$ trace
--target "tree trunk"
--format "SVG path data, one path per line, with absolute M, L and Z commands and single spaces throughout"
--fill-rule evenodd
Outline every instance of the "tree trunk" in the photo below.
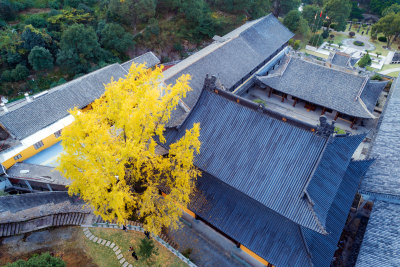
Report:
M 391 43 L 391 38 L 393 37 L 387 37 L 387 47 L 389 50 Z
M 278 18 L 280 11 L 280 0 L 274 0 L 273 3 L 273 10 L 272 12 L 274 16 Z

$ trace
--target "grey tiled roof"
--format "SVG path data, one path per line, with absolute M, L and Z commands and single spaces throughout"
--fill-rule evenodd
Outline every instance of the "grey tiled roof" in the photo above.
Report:
M 376 103 L 378 96 L 374 90 L 383 89 L 383 84 L 376 86 L 375 82 L 370 81 L 365 85 L 364 89 L 367 93 L 361 94 L 361 99 L 357 98 L 362 89 L 366 78 L 361 76 L 331 68 L 295 57 L 287 57 L 289 64 L 281 64 L 276 71 L 277 75 L 258 76 L 257 78 L 260 84 L 269 86 L 277 90 L 291 95 L 312 103 L 329 108 L 348 115 L 361 118 L 372 118 L 373 106 L 369 103 Z M 368 104 L 365 108 L 362 101 L 367 102 Z
M 367 84 L 363 91 L 361 95 L 361 98 L 369 111 L 373 111 L 376 105 L 378 98 L 388 82 L 389 81 L 378 81 L 370 80 Z
M 90 213 L 90 208 L 84 206 L 85 202 L 77 197 L 70 197 L 67 192 L 40 192 L 38 193 L 30 193 L 26 194 L 5 196 L 1 197 L 0 214 L 0 223 L 15 221 L 22 221 L 57 213 L 80 212 Z
M 177 64 L 164 72 L 166 83 L 174 83 L 177 78 L 184 74 L 189 74 L 193 77 L 190 83 L 192 90 L 183 101 L 191 108 L 195 105 L 196 101 L 200 94 L 206 74 L 217 76 L 225 88 L 229 89 L 243 78 L 270 56 L 282 47 L 294 35 L 271 14 L 267 16 L 245 24 L 232 32 L 222 37 L 225 42 L 215 42 L 207 47 Z
M 136 64 L 142 64 L 146 63 L 145 67 L 149 68 L 153 67 L 161 62 L 160 61 L 152 52 L 148 52 L 135 58 L 126 62 L 121 64 L 121 65 L 128 73 L 133 61 Z
M 101 96 L 104 92 L 104 85 L 110 82 L 112 76 L 116 79 L 123 77 L 126 73 L 124 69 L 118 64 L 113 64 L 69 82 L 59 86 L 51 90 L 46 94 L 35 99 L 31 102 L 24 105 L 14 110 L 12 110 L 0 116 L 0 123 L 13 135 L 20 140 L 33 134 L 68 115 L 68 110 L 75 108 L 73 107 L 83 108 Z
M 364 235 L 357 261 L 356 267 L 382 266 L 389 267 L 396 267 L 400 266 L 400 204 L 391 203 L 383 201 L 375 201 L 372 212 L 369 219 L 366 231 Z
M 125 76 L 129 70 L 130 65 L 134 62 L 138 64 L 147 62 L 146 66 L 149 67 L 159 63 L 158 58 L 151 52 L 147 53 L 122 64 L 113 64 L 66 83 L 48 91 L 48 93 L 33 99 L 33 102 L 29 103 L 23 100 L 19 104 L 9 108 L 9 112 L 0 114 L 0 123 L 15 137 L 20 140 L 29 136 L 67 116 L 69 110 L 75 107 L 82 108 L 88 105 L 101 96 L 104 92 L 104 85 L 109 83 L 112 77 L 116 80 Z
M 349 67 L 351 56 L 347 54 L 341 53 L 336 52 L 338 53 L 335 53 L 331 61 L 331 63 L 339 66 L 345 67 Z
M 311 260 L 304 243 L 301 231 L 299 226 L 290 220 L 280 215 L 256 201 L 222 182 L 217 178 L 203 172 L 202 177 L 197 178 L 196 193 L 192 198 L 188 208 L 220 230 L 275 266 L 311 266 Z
M 337 137 L 331 142 L 322 137 L 274 118 L 250 108 L 246 100 L 225 91 L 216 92 L 204 89 L 197 103 L 181 126 L 176 130 L 170 129 L 165 133 L 169 144 L 180 139 L 187 129 L 191 128 L 194 123 L 200 122 L 200 140 L 202 144 L 200 151 L 195 160 L 196 166 L 264 205 L 274 211 L 298 224 L 324 234 L 325 220 L 330 206 L 353 153 L 364 136 L 357 136 Z M 315 205 L 311 209 L 308 200 L 301 196 L 306 189 Z M 318 167 L 311 179 L 313 169 Z
M 393 91 L 389 99 L 385 110 L 383 114 L 383 118 L 372 148 L 371 157 L 378 158 L 368 171 L 361 185 L 361 190 L 376 193 L 395 195 L 400 196 L 400 181 L 399 177 L 400 171 L 400 116 L 400 80 L 398 77 L 392 87 Z
M 51 184 L 66 185 L 71 183 L 58 171 L 53 167 L 31 164 L 20 162 L 18 162 L 8 169 L 7 168 L 7 173 L 8 177 L 25 179 L 29 179 L 33 178 L 32 181 L 42 182 Z

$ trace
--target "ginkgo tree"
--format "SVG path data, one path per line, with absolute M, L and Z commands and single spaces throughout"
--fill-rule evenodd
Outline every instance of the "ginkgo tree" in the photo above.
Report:
M 71 181 L 67 191 L 72 195 L 77 195 L 92 207 L 96 215 L 100 215 L 106 221 L 117 219 L 120 224 L 132 216 L 143 221 L 145 229 L 157 234 L 164 227 L 178 228 L 181 208 L 187 206 L 197 178 L 201 173 L 193 164 L 195 156 L 200 152 L 200 124 L 196 124 L 179 140 L 169 145 L 169 153 L 163 156 L 158 153 L 157 146 L 166 142 L 164 135 L 165 127 L 180 99 L 184 98 L 191 89 L 189 85 L 190 75 L 182 75 L 174 85 L 165 85 L 162 81 L 162 71 L 159 66 L 153 70 L 145 68 L 143 64 L 137 67 L 134 63 L 126 77 L 105 85 L 105 92 L 102 97 L 94 101 L 89 111 L 71 110 L 71 114 L 75 119 L 71 125 L 63 130 L 62 141 L 64 152 L 60 157 L 58 169 Z M 160 195 L 160 189 L 168 194 Z

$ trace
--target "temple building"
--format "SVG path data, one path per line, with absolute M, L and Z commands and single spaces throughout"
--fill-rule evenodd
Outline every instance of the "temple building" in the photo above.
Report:
M 365 232 L 361 240 L 361 245 L 355 266 L 359 267 L 376 266 L 400 266 L 400 181 L 399 177 L 400 169 L 400 120 L 399 116 L 400 108 L 400 81 L 398 77 L 393 85 L 392 94 L 387 105 L 385 113 L 381 122 L 379 131 L 374 141 L 374 145 L 371 152 L 371 156 L 376 158 L 375 162 L 368 171 L 360 186 L 360 192 L 364 200 L 373 202 L 372 211 L 369 216 L 368 224 Z
M 386 81 L 376 81 L 372 80 L 367 76 L 363 76 L 356 74 L 352 71 L 341 67 L 336 67 L 330 63 L 308 59 L 294 54 L 284 56 L 276 66 L 264 75 L 257 75 L 255 81 L 255 86 L 249 89 L 242 94 L 251 99 L 260 99 L 268 102 L 269 98 L 280 99 L 276 102 L 288 103 L 285 105 L 295 112 L 295 108 L 299 106 L 304 107 L 307 111 L 316 113 L 314 117 L 325 114 L 329 119 L 347 121 L 351 128 L 357 124 L 363 126 L 366 121 L 379 117 L 379 113 L 374 111 L 378 99 L 387 83 Z
M 253 102 L 217 88 L 214 77 L 206 79 L 204 88 L 196 104 L 181 125 L 167 129 L 166 135 L 167 142 L 164 146 L 176 141 L 197 122 L 201 123 L 200 140 L 202 144 L 199 155 L 195 159 L 195 165 L 204 173 L 197 181 L 198 192 L 193 196 L 188 208 L 196 218 L 206 222 L 235 242 L 238 247 L 251 251 L 261 258 L 262 264 L 277 266 L 330 266 L 332 259 L 360 180 L 372 161 L 353 161 L 352 155 L 366 135 L 334 135 L 334 125 L 329 124 L 323 115 L 319 127 L 315 129 L 310 125 L 297 120 L 283 119 L 281 114 L 272 112 Z
M 191 74 L 190 85 L 192 89 L 173 112 L 166 133 L 167 143 L 161 145 L 165 151 L 195 123 L 200 122 L 201 150 L 194 163 L 203 172 L 197 181 L 197 192 L 191 196 L 188 212 L 225 235 L 240 248 L 266 266 L 330 266 L 350 208 L 361 178 L 373 161 L 368 160 L 358 161 L 351 158 L 368 133 L 360 131 L 353 135 L 335 133 L 337 124 L 328 121 L 345 121 L 351 128 L 373 120 L 380 114 L 375 109 L 376 102 L 387 83 L 374 81 L 354 73 L 348 66 L 347 56 L 335 55 L 330 62 L 310 61 L 291 54 L 287 43 L 294 35 L 271 14 L 248 23 L 221 37 L 215 35 L 213 43 L 164 71 L 164 83 L 171 84 L 183 74 Z M 0 135 L 6 145 L 0 154 L 3 172 L 15 170 L 14 187 L 19 187 L 18 173 L 29 169 L 32 175 L 40 172 L 26 159 L 59 142 L 62 129 L 72 123 L 73 119 L 67 111 L 75 107 L 84 109 L 103 94 L 105 84 L 126 75 L 132 62 L 139 63 L 147 62 L 147 68 L 158 64 L 159 60 L 151 52 L 123 64 L 113 64 L 55 88 L 3 106 L 0 116 Z M 40 182 L 50 188 L 60 177 L 48 177 Z
M 84 109 L 103 94 L 105 89 L 104 85 L 109 83 L 112 77 L 116 80 L 123 77 L 127 74 L 132 63 L 141 64 L 146 62 L 146 67 L 152 67 L 159 63 L 158 59 L 151 51 L 122 64 L 115 63 L 56 87 L 31 96 L 27 94 L 25 98 L 2 106 L 2 110 L 0 110 L 0 137 L 2 140 L 2 147 L 0 150 L 0 163 L 7 168 L 18 162 L 25 160 L 45 149 L 50 147 L 60 141 L 61 131 L 73 122 L 73 117 L 67 112 L 75 107 L 80 109 Z
M 288 42 L 294 35 L 276 18 L 271 14 L 256 20 L 248 22 L 231 32 L 221 37 L 215 35 L 213 43 L 177 64 L 164 72 L 164 78 L 166 84 L 174 83 L 177 78 L 184 74 L 190 74 L 191 78 L 190 85 L 193 91 L 188 93 L 185 99 L 182 99 L 177 109 L 173 114 L 169 125 L 177 125 L 185 118 L 190 110 L 195 104 L 201 92 L 203 85 L 204 79 L 207 74 L 214 75 L 218 78 L 219 86 L 227 90 L 232 91 L 254 75 L 260 69 L 287 51 Z

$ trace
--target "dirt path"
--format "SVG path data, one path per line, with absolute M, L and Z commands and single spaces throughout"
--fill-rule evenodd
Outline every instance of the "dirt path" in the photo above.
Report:
M 81 227 L 64 227 L 51 230 L 46 230 L 0 239 L 0 267 L 10 262 L 13 262 L 19 259 L 28 259 L 33 254 L 39 254 L 45 252 L 49 252 L 56 256 L 61 257 L 66 263 L 68 267 L 83 267 L 81 266 L 92 267 L 98 266 L 84 253 L 83 235 Z

